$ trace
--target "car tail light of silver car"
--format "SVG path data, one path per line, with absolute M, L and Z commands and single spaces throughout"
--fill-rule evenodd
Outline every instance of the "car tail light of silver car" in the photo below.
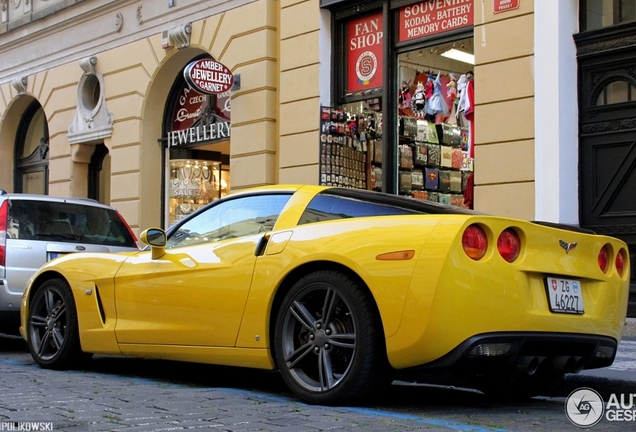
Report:
M 5 266 L 6 241 L 7 231 L 6 233 L 7 225 L 7 218 L 8 202 L 6 199 L 0 206 L 0 266 Z
M 474 224 L 467 227 L 462 236 L 462 245 L 465 252 L 472 260 L 480 260 L 486 253 L 488 246 L 488 241 L 485 231 L 478 225 Z
M 607 273 L 609 267 L 610 259 L 609 249 L 607 244 L 603 246 L 599 252 L 598 257 L 598 263 L 599 267 L 603 273 Z
M 499 253 L 507 262 L 512 263 L 519 257 L 521 249 L 521 241 L 516 231 L 512 228 L 508 228 L 501 233 L 498 238 L 497 243 L 497 248 Z
M 621 278 L 624 274 L 625 269 L 625 265 L 627 261 L 626 252 L 624 249 L 620 249 L 616 257 L 615 261 L 616 271 Z

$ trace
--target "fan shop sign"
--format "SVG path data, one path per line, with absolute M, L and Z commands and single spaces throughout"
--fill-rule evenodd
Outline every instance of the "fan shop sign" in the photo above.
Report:
M 382 13 L 353 20 L 348 23 L 347 56 L 348 75 L 347 84 L 347 92 L 354 92 L 381 87 L 382 83 L 383 34 L 383 24 Z
M 474 21 L 474 0 L 430 0 L 417 3 L 401 8 L 399 12 L 399 31 L 398 36 L 400 42 L 407 41 L 436 34 L 450 31 L 473 25 Z
M 186 81 L 191 87 L 200 92 L 206 94 L 218 94 L 226 92 L 230 90 L 234 83 L 234 77 L 231 71 L 224 65 L 212 59 L 200 59 L 187 65 L 184 71 L 184 77 Z

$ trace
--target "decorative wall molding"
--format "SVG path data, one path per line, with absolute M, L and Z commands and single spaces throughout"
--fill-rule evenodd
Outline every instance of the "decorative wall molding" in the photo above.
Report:
M 606 121 L 586 124 L 582 125 L 581 130 L 582 134 L 591 134 L 605 132 L 613 132 L 621 130 L 625 130 L 636 129 L 636 119 L 624 119 L 622 120 Z
M 112 113 L 108 111 L 104 97 L 104 79 L 100 70 L 96 67 L 97 61 L 97 57 L 91 56 L 80 60 L 79 64 L 84 73 L 78 82 L 77 91 L 77 108 L 74 119 L 68 128 L 68 142 L 71 144 L 83 143 L 90 144 L 97 144 L 102 142 L 104 138 L 112 136 L 114 117 Z
M 190 46 L 190 39 L 192 31 L 192 23 L 188 22 L 188 23 L 173 27 L 166 31 L 162 31 L 162 47 L 166 49 L 176 47 L 177 49 L 181 49 L 186 48 Z
M 15 88 L 19 95 L 22 95 L 26 93 L 26 89 L 28 81 L 27 76 L 22 76 L 24 77 L 13 79 L 12 82 L 12 86 Z

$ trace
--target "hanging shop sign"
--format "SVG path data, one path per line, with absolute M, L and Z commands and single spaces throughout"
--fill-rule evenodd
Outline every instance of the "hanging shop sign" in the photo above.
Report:
M 495 14 L 511 10 L 518 9 L 520 5 L 520 0 L 493 0 L 493 13 Z
M 226 92 L 230 90 L 234 83 L 234 77 L 231 71 L 224 65 L 212 59 L 200 59 L 187 65 L 184 71 L 184 77 L 186 81 L 191 87 L 200 92 L 206 94 L 218 94 Z
M 382 86 L 383 30 L 383 21 L 382 14 L 380 13 L 350 21 L 348 25 L 347 52 L 348 77 L 347 84 L 347 92 L 352 93 Z
M 407 41 L 454 30 L 473 25 L 474 21 L 474 0 L 429 0 L 403 7 L 399 11 L 399 29 L 398 36 L 400 42 Z

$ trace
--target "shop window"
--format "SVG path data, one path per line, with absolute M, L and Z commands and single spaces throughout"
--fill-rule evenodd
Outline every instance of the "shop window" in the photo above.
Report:
M 601 106 L 633 101 L 636 96 L 636 87 L 632 84 L 626 81 L 620 80 L 611 82 L 602 88 L 596 99 L 596 106 Z
M 48 127 L 44 111 L 38 102 L 33 102 L 26 111 L 19 126 L 16 139 L 15 164 L 16 168 L 15 185 L 16 192 L 42 194 L 48 194 L 48 156 L 49 144 Z
M 582 30 L 591 30 L 598 29 L 626 22 L 636 21 L 636 0 L 582 0 L 580 9 L 581 13 L 581 26 Z
M 399 130 L 399 193 L 417 198 L 458 206 L 471 207 L 472 201 L 469 178 L 472 174 L 474 153 L 473 138 L 473 107 L 474 85 L 473 76 L 474 58 L 472 37 L 449 42 L 441 43 L 403 53 L 398 56 L 400 89 L 398 106 Z
M 213 201 L 226 196 L 230 189 L 230 157 L 231 111 L 229 93 L 203 94 L 188 85 L 182 72 L 177 75 L 167 101 L 164 119 L 164 136 L 162 140 L 167 150 L 169 172 L 164 175 L 167 199 L 165 221 L 170 226 Z

